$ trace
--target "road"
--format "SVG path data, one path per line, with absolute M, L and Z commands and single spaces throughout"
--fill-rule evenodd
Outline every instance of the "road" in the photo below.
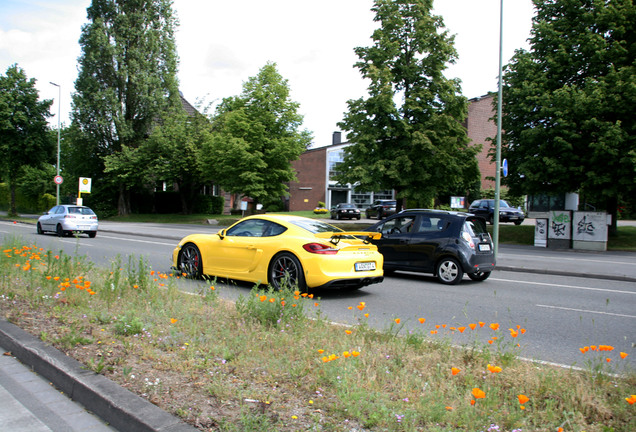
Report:
M 432 276 L 399 272 L 385 278 L 385 282 L 353 292 L 322 291 L 320 307 L 324 315 L 334 322 L 356 324 L 362 315 L 355 307 L 360 302 L 366 302 L 369 326 L 387 330 L 391 324 L 402 332 L 421 331 L 431 337 L 448 337 L 452 343 L 484 346 L 495 333 L 488 327 L 490 323 L 500 323 L 499 343 L 507 345 L 519 343 L 521 357 L 561 364 L 584 367 L 592 354 L 582 354 L 578 348 L 593 345 L 612 345 L 616 350 L 608 356 L 618 363 L 618 352 L 626 352 L 630 356 L 621 362 L 636 365 L 636 278 L 621 280 L 623 274 L 636 275 L 635 254 L 561 253 L 558 260 L 545 256 L 545 249 L 500 248 L 500 261 L 509 264 L 503 268 L 518 269 L 529 263 L 540 268 L 558 268 L 548 274 L 498 270 L 485 282 L 473 282 L 466 277 L 460 285 L 448 286 L 438 283 Z M 119 255 L 123 264 L 128 263 L 128 256 L 144 256 L 154 270 L 169 272 L 170 256 L 178 238 L 190 230 L 215 232 L 217 228 L 204 226 L 194 227 L 136 224 L 122 224 L 108 227 L 106 222 L 96 238 L 61 238 L 51 235 L 36 235 L 34 226 L 0 221 L 0 235 L 5 243 L 8 238 L 18 238 L 22 244 L 35 244 L 54 251 L 63 250 L 68 254 L 85 255 L 98 266 L 108 266 Z M 252 285 L 239 283 L 217 284 L 217 293 L 231 301 L 249 293 Z M 595 273 L 595 277 L 560 276 L 553 274 L 564 268 L 568 270 Z M 181 289 L 194 292 L 204 288 L 204 282 L 183 280 Z M 482 329 L 450 332 L 449 327 L 466 327 L 479 321 L 486 323 Z M 528 331 L 514 340 L 510 336 L 509 328 L 516 329 L 517 324 Z M 444 325 L 435 336 L 429 334 L 436 325 Z M 395 318 L 401 318 L 399 326 L 393 323 Z M 609 277 L 598 276 L 606 270 Z M 419 318 L 425 318 L 426 322 L 420 325 Z

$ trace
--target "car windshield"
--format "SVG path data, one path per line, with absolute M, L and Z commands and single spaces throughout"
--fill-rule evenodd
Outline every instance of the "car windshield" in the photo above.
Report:
M 323 222 L 317 220 L 307 219 L 293 219 L 289 222 L 314 234 L 325 232 L 339 232 L 343 231 L 343 230 Z
M 472 237 L 477 237 L 481 234 L 488 234 L 487 229 L 483 221 L 479 218 L 470 218 L 465 221 L 464 226 L 464 230 L 469 233 Z
M 511 206 L 504 200 L 500 200 L 500 207 L 513 207 Z
M 352 204 L 340 204 L 340 208 L 354 208 L 356 207 Z

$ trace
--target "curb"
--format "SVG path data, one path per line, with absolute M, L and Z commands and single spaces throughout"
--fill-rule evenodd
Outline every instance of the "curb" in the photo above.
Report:
M 538 269 L 519 267 L 514 267 L 502 265 L 496 265 L 494 270 L 524 273 L 539 274 L 582 278 L 586 278 L 627 282 L 636 282 L 636 278 L 628 276 L 601 274 L 586 273 L 584 274 L 580 273 L 556 270 Z
M 0 319 L 0 344 L 16 358 L 53 384 L 56 388 L 118 430 L 134 432 L 193 432 L 198 430 L 105 377 L 87 369 L 79 362 L 46 344 L 27 332 L 3 319 Z

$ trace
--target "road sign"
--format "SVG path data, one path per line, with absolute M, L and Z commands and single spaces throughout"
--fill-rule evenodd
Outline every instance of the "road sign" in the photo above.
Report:
M 81 177 L 79 179 L 79 192 L 82 193 L 91 193 L 91 178 L 87 178 Z
M 54 177 L 54 183 L 58 185 L 61 185 L 63 182 L 63 177 L 59 175 L 58 175 Z
M 502 172 L 504 177 L 507 177 L 508 173 L 508 164 L 507 159 L 503 159 L 502 166 Z

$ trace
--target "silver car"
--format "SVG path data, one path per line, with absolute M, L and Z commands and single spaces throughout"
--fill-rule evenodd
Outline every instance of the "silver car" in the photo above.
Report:
M 54 232 L 60 237 L 74 233 L 85 233 L 92 238 L 96 236 L 98 228 L 98 219 L 96 214 L 88 207 L 76 205 L 59 205 L 53 207 L 46 213 L 38 218 L 37 229 L 38 234 L 42 234 L 45 232 Z

